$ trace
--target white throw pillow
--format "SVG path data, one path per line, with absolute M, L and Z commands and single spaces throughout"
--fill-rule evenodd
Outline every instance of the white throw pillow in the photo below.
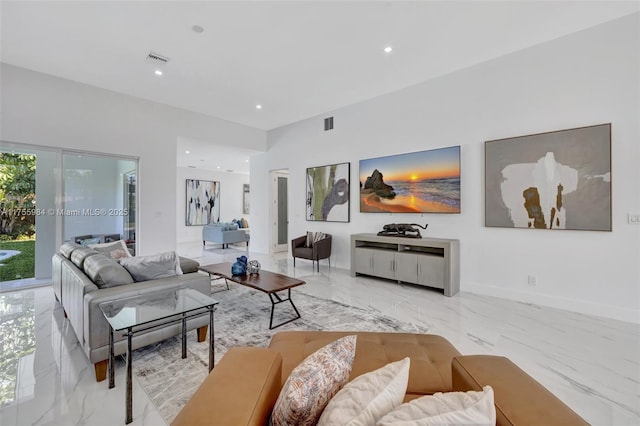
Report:
M 140 256 L 125 258 L 121 258 L 119 262 L 130 274 L 136 282 L 146 281 L 156 279 L 179 275 L 183 275 L 182 271 L 180 267 L 179 258 L 175 252 L 167 252 L 149 256 Z
M 432 395 L 419 398 L 401 405 L 380 419 L 377 426 L 421 426 L 436 425 L 440 426 L 449 425 L 496 425 L 496 413 L 494 403 L 494 394 L 491 386 L 485 386 L 482 391 L 436 393 Z
M 309 356 L 293 370 L 282 389 L 272 412 L 271 425 L 276 426 L 307 426 L 315 425 L 322 412 L 331 398 L 347 383 L 351 370 L 355 353 L 357 335 L 343 337 L 321 348 Z
M 338 392 L 328 404 L 318 422 L 318 426 L 334 425 L 349 426 L 357 426 L 374 425 L 384 415 L 402 404 L 406 391 L 409 377 L 410 359 L 407 357 L 400 361 L 394 362 L 376 370 L 362 375 L 354 379 Z

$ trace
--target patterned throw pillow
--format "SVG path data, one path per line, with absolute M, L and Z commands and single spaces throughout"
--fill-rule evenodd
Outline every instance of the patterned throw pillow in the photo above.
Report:
M 285 426 L 296 425 L 300 426 L 315 425 L 330 399 L 347 383 L 351 370 L 355 353 L 357 335 L 343 337 L 329 344 L 310 355 L 299 365 L 294 369 L 285 383 L 276 402 L 272 413 L 271 422 L 272 426 Z
M 128 257 L 132 257 L 127 247 L 125 242 L 122 240 L 118 240 L 113 242 L 108 243 L 94 244 L 89 245 L 89 247 L 100 252 L 104 254 L 108 257 L 115 260 Z
M 327 405 L 320 418 L 318 426 L 338 425 L 351 426 L 374 425 L 382 417 L 402 404 L 406 391 L 409 377 L 410 359 L 407 357 L 402 360 L 390 363 L 383 367 L 357 377 L 340 390 Z
M 305 247 L 313 247 L 314 243 L 325 238 L 326 236 L 327 235 L 322 232 L 311 232 L 309 231 L 306 238 Z

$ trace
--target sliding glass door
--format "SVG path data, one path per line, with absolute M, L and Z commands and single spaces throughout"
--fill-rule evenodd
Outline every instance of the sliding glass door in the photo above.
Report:
M 137 160 L 92 154 L 64 153 L 62 158 L 63 170 L 63 204 L 62 208 L 63 224 L 63 240 L 75 242 L 86 245 L 113 241 L 123 239 L 132 252 L 134 251 L 136 230 L 135 210 L 136 200 Z
M 51 283 L 51 258 L 61 243 L 68 241 L 79 241 L 85 244 L 120 239 L 125 241 L 129 250 L 135 255 L 137 220 L 137 180 L 138 160 L 134 158 L 111 156 L 92 153 L 66 151 L 59 149 L 0 141 L 0 290 L 11 290 L 16 288 Z

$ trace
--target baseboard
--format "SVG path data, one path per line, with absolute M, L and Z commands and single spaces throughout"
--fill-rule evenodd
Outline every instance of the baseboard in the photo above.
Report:
M 555 296 L 533 293 L 501 287 L 492 286 L 483 284 L 466 282 L 462 283 L 461 290 L 466 292 L 513 300 L 525 303 L 530 303 L 589 315 L 602 317 L 636 324 L 640 324 L 640 311 L 611 305 L 607 305 Z

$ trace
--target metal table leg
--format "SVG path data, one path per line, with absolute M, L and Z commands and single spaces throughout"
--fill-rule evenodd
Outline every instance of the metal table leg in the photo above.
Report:
M 125 423 L 128 424 L 132 422 L 132 333 L 132 328 L 127 328 L 127 352 L 126 367 L 127 371 L 126 384 L 126 416 Z
M 115 388 L 115 383 L 114 372 L 115 368 L 114 347 L 114 333 L 113 328 L 109 325 L 109 354 L 108 363 L 109 385 L 109 389 Z
M 215 351 L 214 344 L 214 311 L 215 307 L 210 305 L 209 310 L 210 315 L 209 328 L 209 373 L 214 367 L 214 349 Z
M 186 316 L 183 312 L 182 319 L 182 330 L 181 334 L 182 354 L 182 359 L 188 358 L 187 357 L 187 329 Z
M 273 329 L 281 326 L 301 318 L 300 314 L 293 302 L 291 298 L 291 290 L 290 287 L 287 291 L 287 298 L 284 299 L 279 296 L 277 292 L 275 293 L 268 293 L 272 304 L 271 309 L 270 322 L 269 329 Z M 295 312 L 297 316 L 274 326 L 273 324 L 273 320 L 275 305 L 281 303 L 286 302 L 289 301 Z

